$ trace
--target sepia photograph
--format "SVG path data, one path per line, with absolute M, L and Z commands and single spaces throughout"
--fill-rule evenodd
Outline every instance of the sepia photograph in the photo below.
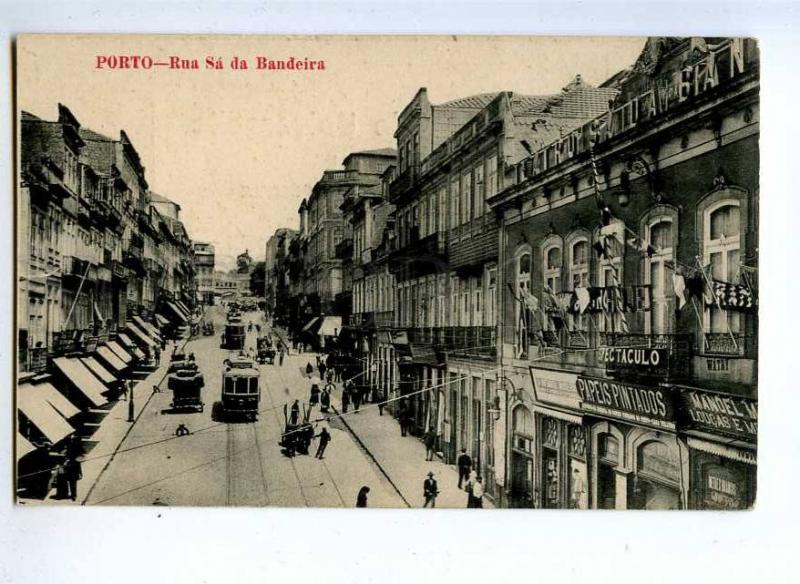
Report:
M 757 503 L 759 316 L 760 59 L 758 41 L 747 37 L 360 36 L 22 35 L 15 43 L 15 277 L 14 499 L 16 507 L 69 506 L 278 507 L 498 510 L 751 510 Z

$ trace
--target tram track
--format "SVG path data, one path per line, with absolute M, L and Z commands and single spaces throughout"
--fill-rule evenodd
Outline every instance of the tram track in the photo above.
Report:
M 233 457 L 235 453 L 235 447 L 234 430 L 232 424 L 227 424 L 226 441 L 226 506 L 230 506 L 235 492 L 233 470 Z
M 268 483 L 264 465 L 261 447 L 259 440 L 257 427 L 255 423 L 252 426 L 255 449 L 260 471 L 261 481 L 264 493 L 264 505 L 269 507 L 270 501 Z

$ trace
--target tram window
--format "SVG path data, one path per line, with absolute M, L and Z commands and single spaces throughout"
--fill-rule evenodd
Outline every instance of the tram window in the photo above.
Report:
M 238 378 L 236 383 L 237 387 L 236 392 L 238 394 L 248 394 L 247 388 L 248 378 Z
M 228 377 L 228 378 L 225 379 L 225 392 L 228 393 L 234 393 L 234 379 Z
M 258 392 L 258 379 L 254 377 L 250 379 L 250 393 L 253 394 L 257 394 Z

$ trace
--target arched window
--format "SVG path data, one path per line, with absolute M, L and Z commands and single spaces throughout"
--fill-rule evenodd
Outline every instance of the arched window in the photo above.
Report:
M 647 227 L 646 241 L 653 249 L 652 255 L 645 254 L 645 284 L 650 285 L 651 309 L 645 318 L 645 334 L 668 334 L 671 329 L 671 321 L 670 317 L 674 294 L 672 292 L 672 271 L 667 268 L 667 263 L 674 261 L 674 232 L 672 219 L 667 217 L 659 217 L 652 220 Z
M 589 287 L 590 246 L 588 236 L 579 236 L 569 241 L 568 247 L 568 275 L 569 287 L 566 291 L 573 291 L 579 287 Z M 588 325 L 588 318 L 583 315 L 575 315 L 571 314 L 567 316 L 570 323 L 570 330 L 585 331 Z
M 531 293 L 531 278 L 532 264 L 530 246 L 525 246 L 516 253 L 515 289 L 517 298 L 520 298 L 522 292 Z M 516 348 L 515 353 L 518 358 L 526 358 L 529 344 L 529 333 L 531 322 L 529 311 L 523 309 L 519 302 L 515 302 L 515 317 L 516 329 L 515 340 Z
M 543 272 L 544 286 L 556 294 L 561 291 L 561 279 L 562 257 L 562 251 L 560 245 L 553 245 L 545 249 L 543 255 L 544 265 Z
M 598 287 L 611 288 L 622 286 L 623 282 L 623 263 L 625 232 L 625 224 L 618 220 L 613 220 L 605 230 L 596 231 L 596 240 L 604 244 L 605 255 L 598 255 L 596 278 Z M 600 332 L 621 332 L 624 315 L 620 312 L 605 312 L 600 314 L 597 323 Z
M 703 249 L 704 265 L 710 265 L 709 276 L 714 279 L 738 284 L 741 253 L 741 222 L 739 201 L 725 199 L 707 208 L 704 215 L 704 232 Z M 704 333 L 739 333 L 741 326 L 741 315 L 731 311 L 726 311 L 711 305 L 705 312 Z

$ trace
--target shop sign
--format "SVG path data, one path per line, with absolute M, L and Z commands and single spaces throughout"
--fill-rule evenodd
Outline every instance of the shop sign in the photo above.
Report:
M 711 432 L 729 434 L 754 442 L 757 435 L 757 402 L 751 399 L 698 389 L 689 389 L 681 391 L 681 403 L 683 414 L 683 421 L 688 427 Z
M 660 348 L 603 347 L 602 347 L 598 349 L 599 361 L 609 369 L 632 369 L 640 372 L 655 373 L 664 372 L 667 368 L 669 353 L 668 349 Z
M 576 390 L 577 374 L 566 372 L 535 368 L 531 367 L 530 372 L 533 384 L 534 394 L 537 401 L 541 403 L 560 406 L 578 410 L 580 406 L 580 398 Z
M 599 144 L 649 121 L 659 118 L 678 106 L 742 75 L 748 67 L 745 39 L 733 38 L 713 47 L 709 46 L 707 51 L 690 56 L 684 66 L 649 79 L 641 92 L 622 103 L 616 103 L 604 114 L 555 142 L 548 145 L 533 155 L 526 167 L 526 177 L 535 176 L 583 152 L 588 151 L 593 144 Z
M 732 510 L 744 508 L 745 504 L 743 482 L 739 474 L 727 468 L 717 465 L 706 465 L 703 486 L 703 509 Z
M 637 385 L 605 379 L 579 376 L 576 382 L 577 392 L 581 401 L 581 409 L 613 416 L 627 420 L 654 423 L 660 426 L 674 421 L 674 409 L 670 390 L 662 387 L 652 387 Z

